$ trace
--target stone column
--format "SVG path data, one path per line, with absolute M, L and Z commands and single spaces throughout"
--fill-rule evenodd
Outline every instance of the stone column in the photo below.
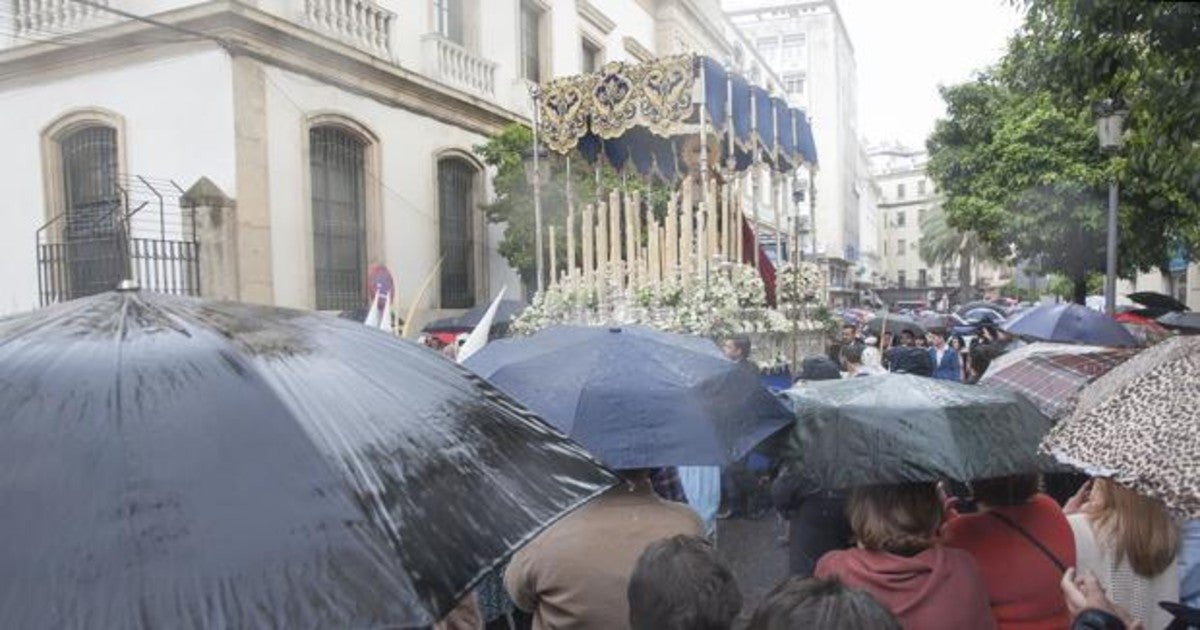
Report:
M 239 300 L 237 230 L 236 203 L 206 177 L 200 177 L 180 199 L 180 206 L 194 214 L 199 268 L 200 295 L 206 299 L 227 300 Z

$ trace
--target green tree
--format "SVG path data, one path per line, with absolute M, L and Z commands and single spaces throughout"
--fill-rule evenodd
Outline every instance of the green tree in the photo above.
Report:
M 1172 243 L 1184 243 L 1195 256 L 1200 255 L 1200 113 L 1200 2 L 1129 2 L 1125 0 L 1019 0 L 1026 9 L 1024 25 L 1012 42 L 998 71 L 1005 84 L 1020 94 L 1049 93 L 1063 110 L 1089 112 L 1100 99 L 1115 99 L 1128 109 L 1123 157 L 1112 165 L 1121 185 L 1121 261 L 1126 269 L 1163 267 Z
M 1200 60 L 1195 47 L 1200 35 L 1200 7 L 1187 3 L 1122 2 L 1115 0 L 1023 0 L 1027 18 L 997 69 L 967 83 L 942 89 L 948 116 L 938 123 L 928 143 L 931 174 L 946 198 L 947 223 L 957 229 L 975 231 L 992 256 L 1011 252 L 1044 268 L 1062 273 L 1073 283 L 1072 298 L 1081 302 L 1086 294 L 1089 274 L 1103 269 L 1107 183 L 1116 176 L 1121 183 L 1121 273 L 1163 265 L 1173 244 L 1182 243 L 1194 256 L 1200 253 L 1200 106 L 1200 83 L 1196 75 Z M 1095 132 L 1093 104 L 1101 98 L 1118 98 L 1129 107 L 1125 154 L 1119 158 L 1100 156 Z
M 1049 94 L 1016 95 L 986 74 L 970 83 L 942 89 L 949 116 L 937 123 L 928 143 L 930 154 L 929 172 L 945 196 L 946 225 L 959 231 L 976 233 L 982 247 L 993 259 L 1017 258 L 1036 261 L 1039 266 L 1061 272 L 1076 284 L 1075 300 L 1083 302 L 1088 273 L 1104 266 L 1105 192 L 1109 162 L 1096 151 L 1092 122 L 1084 113 L 1060 110 Z
M 489 222 L 504 225 L 504 235 L 497 250 L 519 274 L 527 287 L 536 285 L 535 229 L 533 191 L 527 177 L 524 159 L 532 147 L 532 133 L 529 127 L 513 123 L 474 150 L 484 162 L 495 169 L 492 185 L 495 193 L 494 201 L 484 208 Z M 569 193 L 575 208 L 575 227 L 577 236 L 584 204 L 596 202 L 598 192 L 604 194 L 618 187 L 631 191 L 640 191 L 657 212 L 663 212 L 670 192 L 665 186 L 635 177 L 622 176 L 606 166 L 601 168 L 601 175 L 598 182 L 595 169 L 577 153 L 571 155 L 571 177 L 567 176 L 568 160 L 550 152 L 543 164 L 545 182 L 541 190 L 544 238 L 549 238 L 549 226 L 556 226 L 557 234 L 556 253 L 562 270 L 567 268 L 565 241 Z
M 972 266 L 988 257 L 975 231 L 961 231 L 949 225 L 945 210 L 938 205 L 927 212 L 921 222 L 920 256 L 927 265 L 934 267 L 958 263 L 958 282 L 962 301 L 968 301 L 974 298 L 971 281 Z

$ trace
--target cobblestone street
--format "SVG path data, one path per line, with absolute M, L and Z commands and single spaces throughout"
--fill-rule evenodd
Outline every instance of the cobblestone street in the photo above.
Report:
M 743 627 L 758 604 L 767 593 L 787 576 L 787 548 L 777 543 L 777 538 L 783 531 L 776 515 L 771 513 L 757 520 L 745 519 L 732 519 L 720 521 L 718 527 L 718 551 L 737 578 L 743 597 L 743 606 L 739 627 Z

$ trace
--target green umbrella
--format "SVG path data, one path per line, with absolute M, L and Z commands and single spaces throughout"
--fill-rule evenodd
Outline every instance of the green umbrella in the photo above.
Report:
M 787 456 L 799 460 L 807 473 L 824 487 L 833 489 L 867 485 L 952 479 L 962 481 L 1028 472 L 1045 467 L 1037 454 L 1037 446 L 1052 422 L 1022 395 L 1004 389 L 968 385 L 910 375 L 890 374 L 870 377 L 808 383 L 785 392 L 797 416 L 786 450 Z

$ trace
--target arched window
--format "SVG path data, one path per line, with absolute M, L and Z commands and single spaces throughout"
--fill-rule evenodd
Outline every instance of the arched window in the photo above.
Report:
M 440 249 L 442 255 L 440 292 L 442 309 L 469 308 L 475 305 L 477 280 L 476 261 L 476 241 L 475 182 L 478 171 L 473 164 L 462 158 L 451 157 L 442 159 L 438 162 L 438 182 Z
M 90 123 L 70 128 L 57 138 L 58 163 L 61 169 L 62 231 L 69 279 L 68 297 L 73 299 L 114 289 L 126 272 L 126 259 L 121 218 L 121 200 L 118 185 L 118 159 L 117 130 L 109 125 Z
M 366 197 L 365 166 L 367 142 L 359 135 L 341 126 L 329 124 L 312 127 L 309 132 L 310 170 L 312 202 L 313 255 L 315 281 L 315 307 L 319 310 L 352 310 L 362 308 L 366 303 L 365 288 L 366 256 Z

